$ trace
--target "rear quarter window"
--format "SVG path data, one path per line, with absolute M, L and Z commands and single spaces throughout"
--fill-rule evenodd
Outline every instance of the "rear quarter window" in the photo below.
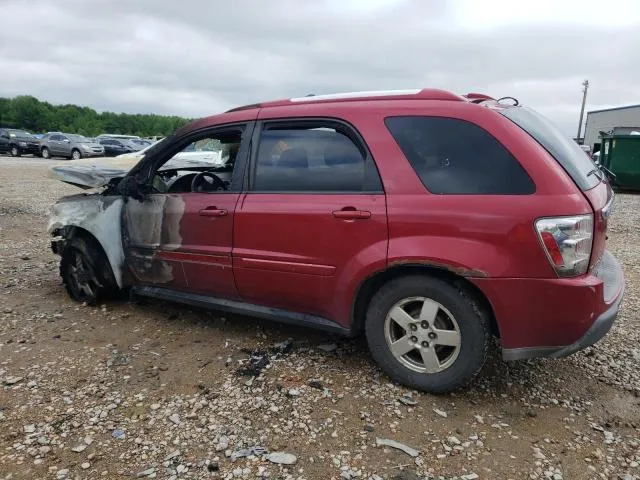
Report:
M 515 106 L 497 110 L 504 116 L 520 127 L 532 137 L 556 159 L 578 186 L 583 190 L 589 190 L 598 184 L 602 179 L 600 172 L 588 155 L 581 148 L 578 144 L 565 135 L 550 121 L 535 111 L 525 107 Z
M 385 120 L 385 124 L 424 185 L 431 193 L 442 194 L 525 195 L 535 193 L 535 184 L 520 164 L 501 143 L 485 130 L 470 122 L 454 118 L 415 116 L 407 117 L 390 117 Z

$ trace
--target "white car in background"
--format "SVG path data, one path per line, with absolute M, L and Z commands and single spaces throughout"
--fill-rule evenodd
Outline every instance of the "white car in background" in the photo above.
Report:
M 221 155 L 222 151 L 219 146 L 210 144 L 198 145 L 198 141 L 191 144 L 182 151 L 176 154 L 171 161 L 180 160 L 206 162 L 214 164 L 219 164 L 222 160 Z M 155 142 L 139 151 L 135 152 L 127 153 L 116 156 L 116 158 L 128 157 L 141 159 L 151 147 L 162 141 L 161 139 L 159 142 Z

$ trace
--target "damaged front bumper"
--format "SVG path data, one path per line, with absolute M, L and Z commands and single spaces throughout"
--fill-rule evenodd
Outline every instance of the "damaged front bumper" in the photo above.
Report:
M 123 286 L 123 276 L 124 254 L 121 233 L 121 214 L 124 202 L 121 197 L 98 194 L 81 194 L 61 198 L 58 202 L 51 207 L 50 216 L 47 230 L 52 237 L 50 245 L 54 254 L 61 255 L 66 247 L 68 241 L 76 235 L 89 236 L 102 248 L 111 267 L 115 279 L 119 287 Z
M 61 257 L 63 251 L 66 246 L 66 239 L 60 236 L 62 234 L 58 231 L 56 231 L 51 233 L 54 237 L 50 244 L 52 252 L 56 255 L 60 255 Z

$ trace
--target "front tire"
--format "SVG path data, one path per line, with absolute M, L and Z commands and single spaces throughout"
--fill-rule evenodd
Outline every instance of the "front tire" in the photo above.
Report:
M 45 159 L 50 159 L 51 157 L 50 151 L 47 147 L 43 147 L 41 151 L 41 156 Z
M 18 147 L 16 146 L 11 146 L 10 149 L 10 155 L 13 157 L 20 157 L 21 155 L 21 153 Z
M 446 393 L 465 386 L 475 378 L 485 363 L 490 341 L 490 332 L 488 316 L 465 290 L 463 286 L 425 275 L 400 277 L 386 284 L 376 293 L 368 308 L 365 328 L 368 345 L 374 359 L 385 373 L 394 380 L 411 388 L 435 394 Z
M 72 151 L 71 158 L 74 160 L 78 160 L 82 158 L 82 153 L 77 149 L 73 149 Z
M 91 305 L 111 296 L 117 291 L 117 286 L 108 260 L 102 250 L 92 242 L 78 237 L 71 238 L 62 253 L 60 265 L 60 273 L 65 287 L 71 299 Z

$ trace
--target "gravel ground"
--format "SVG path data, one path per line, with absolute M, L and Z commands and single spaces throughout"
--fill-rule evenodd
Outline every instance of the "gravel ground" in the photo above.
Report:
M 640 479 L 640 344 L 639 340 L 640 196 L 618 194 L 610 230 L 609 247 L 624 265 L 628 287 L 622 313 L 610 334 L 598 345 L 567 359 L 506 364 L 494 355 L 472 388 L 447 396 L 429 396 L 394 385 L 373 364 L 361 339 L 346 341 L 326 334 L 244 318 L 204 313 L 173 304 L 113 302 L 93 308 L 74 303 L 65 295 L 58 274 L 58 259 L 50 251 L 45 227 L 48 208 L 57 198 L 80 190 L 45 177 L 47 160 L 0 158 L 0 478 L 104 479 L 140 478 L 405 479 Z M 401 442 L 400 450 L 383 439 Z

